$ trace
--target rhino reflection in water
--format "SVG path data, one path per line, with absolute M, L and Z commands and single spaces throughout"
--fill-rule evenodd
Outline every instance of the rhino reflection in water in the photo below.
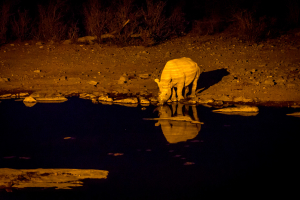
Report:
M 162 131 L 166 139 L 169 143 L 175 143 L 187 141 L 187 140 L 195 138 L 198 134 L 201 128 L 201 124 L 199 121 L 197 113 L 196 106 L 194 105 L 191 106 L 192 108 L 194 120 L 188 114 L 189 108 L 190 106 L 179 103 L 173 103 L 172 106 L 172 111 L 170 106 L 168 105 L 164 105 L 157 108 L 157 109 L 159 113 L 159 117 L 158 122 L 154 125 L 157 126 L 161 125 Z M 183 109 L 183 105 L 185 110 L 185 115 L 183 115 L 182 111 Z

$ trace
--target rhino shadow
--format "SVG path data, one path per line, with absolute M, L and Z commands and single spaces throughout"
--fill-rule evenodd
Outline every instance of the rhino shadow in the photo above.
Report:
M 201 128 L 201 124 L 199 123 L 193 123 L 191 122 L 196 121 L 200 122 L 197 113 L 196 106 L 194 105 L 191 106 L 192 107 L 193 117 L 188 114 L 190 106 L 188 105 L 185 105 L 181 103 L 172 103 L 171 107 L 168 105 L 159 106 L 156 110 L 158 110 L 159 114 L 159 119 L 155 126 L 159 126 L 160 124 L 163 133 L 166 139 L 169 143 L 173 143 L 184 142 L 191 139 L 195 138 L 198 134 Z M 184 106 L 184 114 L 182 111 Z M 180 119 L 184 118 L 186 121 Z
M 211 86 L 215 84 L 216 84 L 222 80 L 222 78 L 230 74 L 227 70 L 228 69 L 223 68 L 221 69 L 219 69 L 211 71 L 203 72 L 201 73 L 197 83 L 197 89 L 199 89 L 204 88 L 198 93 L 200 93 L 207 89 Z

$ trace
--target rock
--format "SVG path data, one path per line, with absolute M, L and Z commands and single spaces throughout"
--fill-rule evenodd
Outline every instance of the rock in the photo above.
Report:
M 267 64 L 260 64 L 262 65 L 259 65 L 257 66 L 262 68 L 267 66 Z
M 69 40 L 65 40 L 62 44 L 67 45 L 71 44 L 72 42 L 70 39 Z
M 136 98 L 127 98 L 125 99 L 115 100 L 114 103 L 118 103 L 133 104 L 137 104 L 138 103 L 138 99 Z
M 263 48 L 264 46 L 264 44 L 261 44 L 256 47 L 260 48 Z
M 96 99 L 98 97 L 96 95 L 92 94 L 86 94 L 86 97 L 92 100 L 92 99 Z
M 77 41 L 83 43 L 87 42 L 91 44 L 93 43 L 93 41 L 97 39 L 97 36 L 84 36 L 86 37 L 81 37 L 77 39 Z
M 53 45 L 54 43 L 53 39 L 52 41 L 51 39 L 48 43 L 49 45 Z
M 73 83 L 81 83 L 81 79 L 77 77 L 76 78 L 74 77 L 70 78 L 68 78 L 67 81 Z
M 300 117 L 300 112 L 296 112 L 287 114 L 285 115 L 291 116 L 295 116 Z
M 150 77 L 150 74 L 139 74 L 138 77 L 144 79 L 146 79 Z
M 156 97 L 151 97 L 148 99 L 152 102 L 158 102 L 158 101 Z
M 62 81 L 63 81 L 67 80 L 67 76 L 63 76 L 58 79 Z
M 214 105 L 223 105 L 224 104 L 223 101 L 219 100 L 216 100 L 212 103 L 214 103 Z
M 3 94 L 5 95 L 0 95 L 0 97 L 1 99 L 10 98 L 12 94 Z
M 37 42 L 36 44 L 37 46 L 41 46 L 42 44 L 42 42 Z
M 123 84 L 127 82 L 128 81 L 128 77 L 126 76 L 121 76 L 119 80 L 118 79 L 118 84 Z
M 103 92 L 98 92 L 98 91 L 91 93 L 97 97 L 101 96 L 102 94 L 103 96 Z
M 291 88 L 295 88 L 296 86 L 296 84 L 290 83 L 286 85 L 288 86 L 286 87 Z
M 62 190 L 63 189 L 70 189 L 76 187 L 82 186 L 82 179 L 91 179 L 89 178 L 98 179 L 106 179 L 108 175 L 108 171 L 103 170 L 89 169 L 72 169 L 68 168 L 68 169 L 63 168 L 59 169 L 44 169 L 40 168 L 36 169 L 18 169 L 4 168 L 0 168 L 0 178 L 1 188 L 6 185 L 8 186 L 7 183 L 10 185 L 13 184 L 13 187 L 17 189 L 32 188 L 54 188 Z M 28 159 L 28 157 L 22 157 L 24 159 Z M 18 185 L 13 183 L 18 182 Z M 22 159 L 20 156 L 19 159 Z
M 222 96 L 217 98 L 217 100 L 226 101 L 232 101 L 232 97 L 231 99 L 228 95 L 222 95 Z
M 238 97 L 235 97 L 233 100 L 233 102 L 253 102 L 253 99 L 249 98 L 246 98 L 242 96 Z
M 274 81 L 275 80 L 269 79 L 267 80 L 266 81 L 265 79 L 264 84 L 267 85 L 271 86 L 275 84 Z
M 37 102 L 23 102 L 26 107 L 33 107 L 36 103 Z
M 40 70 L 34 70 L 35 73 L 40 73 L 42 71 Z
M 63 102 L 69 100 L 63 96 L 47 96 L 45 97 L 37 97 L 36 100 L 39 101 L 55 102 Z M 26 96 L 25 100 L 27 98 Z
M 167 53 L 166 51 L 165 58 L 169 58 L 171 54 L 169 51 Z
M 140 97 L 139 100 L 141 104 L 150 104 L 150 101 L 147 99 L 143 97 Z
M 0 78 L 0 82 L 7 82 L 11 80 L 8 78 Z
M 213 112 L 257 112 L 259 111 L 258 107 L 252 106 L 243 105 L 243 106 L 236 107 L 222 108 L 224 109 L 213 110 Z
M 95 86 L 99 83 L 96 81 L 90 81 L 87 83 Z
M 30 97 L 26 97 L 23 101 L 23 102 L 32 103 L 36 103 L 37 102 L 33 97 L 29 96 Z
M 46 93 L 39 93 L 35 92 L 30 95 L 30 96 L 34 98 L 41 97 L 45 97 L 46 95 Z
M 214 101 L 214 99 L 210 98 L 206 99 L 198 99 L 198 101 L 197 102 L 201 104 L 213 103 Z
M 93 104 L 98 104 L 99 103 L 97 98 L 93 98 L 91 99 Z
M 101 39 L 110 38 L 114 38 L 116 37 L 112 34 L 109 33 L 101 35 Z
M 192 105 L 197 103 L 197 101 L 195 99 L 191 99 L 186 102 L 188 104 L 192 104 Z
M 79 98 L 86 99 L 90 98 L 87 96 L 89 94 L 85 93 L 81 93 L 80 95 L 79 93 Z
M 275 80 L 275 83 L 278 85 L 284 85 L 286 81 L 286 80 L 282 78 L 279 78 Z
M 29 96 L 29 93 L 19 93 L 19 97 L 22 97 Z
M 106 95 L 102 95 L 104 96 L 100 96 L 98 99 L 98 101 L 112 102 L 114 100 Z

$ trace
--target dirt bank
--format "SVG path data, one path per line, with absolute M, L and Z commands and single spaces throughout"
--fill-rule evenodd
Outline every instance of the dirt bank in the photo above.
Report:
M 197 89 L 205 88 L 197 96 L 202 99 L 210 99 L 227 101 L 240 99 L 245 101 L 249 100 L 260 101 L 300 101 L 300 33 L 290 33 L 279 38 L 267 41 L 263 43 L 249 45 L 235 38 L 227 38 L 225 34 L 212 36 L 194 37 L 190 35 L 168 41 L 161 45 L 150 47 L 137 46 L 127 47 L 119 47 L 100 44 L 61 44 L 49 42 L 40 44 L 36 41 L 22 42 L 16 42 L 0 46 L 0 94 L 17 93 L 21 91 L 46 93 L 50 94 L 61 93 L 65 95 L 73 93 L 131 93 L 133 96 L 137 94 L 148 94 L 157 95 L 158 88 L 153 79 L 158 78 L 166 62 L 171 59 L 182 57 L 189 57 L 199 64 L 201 71 Z M 122 75 L 125 82 L 119 80 Z

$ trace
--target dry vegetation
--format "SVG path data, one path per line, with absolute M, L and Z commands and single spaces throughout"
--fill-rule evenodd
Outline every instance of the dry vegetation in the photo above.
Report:
M 177 37 L 190 31 L 197 35 L 211 35 L 229 29 L 243 40 L 253 42 L 258 42 L 267 38 L 277 36 L 283 31 L 299 26 L 299 16 L 300 6 L 297 0 L 282 1 L 282 13 L 268 13 L 268 9 L 264 12 L 258 9 L 261 5 L 256 6 L 247 6 L 231 4 L 223 8 L 222 5 L 217 4 L 212 7 L 207 7 L 203 4 L 205 12 L 200 14 L 200 18 L 195 19 L 189 16 L 189 8 L 187 8 L 180 3 L 176 4 L 169 1 L 151 0 L 123 0 L 119 1 L 115 0 L 108 3 L 102 0 L 88 0 L 79 5 L 80 9 L 74 9 L 71 0 L 55 0 L 53 1 L 47 1 L 42 4 L 35 6 L 25 6 L 12 1 L 4 1 L 0 6 L 0 43 L 2 44 L 16 40 L 27 40 L 36 39 L 46 41 L 52 40 L 59 41 L 70 39 L 74 40 L 79 37 L 89 35 L 99 37 L 98 42 L 104 42 L 109 41 L 116 44 L 127 45 L 151 45 L 160 43 L 172 37 Z

